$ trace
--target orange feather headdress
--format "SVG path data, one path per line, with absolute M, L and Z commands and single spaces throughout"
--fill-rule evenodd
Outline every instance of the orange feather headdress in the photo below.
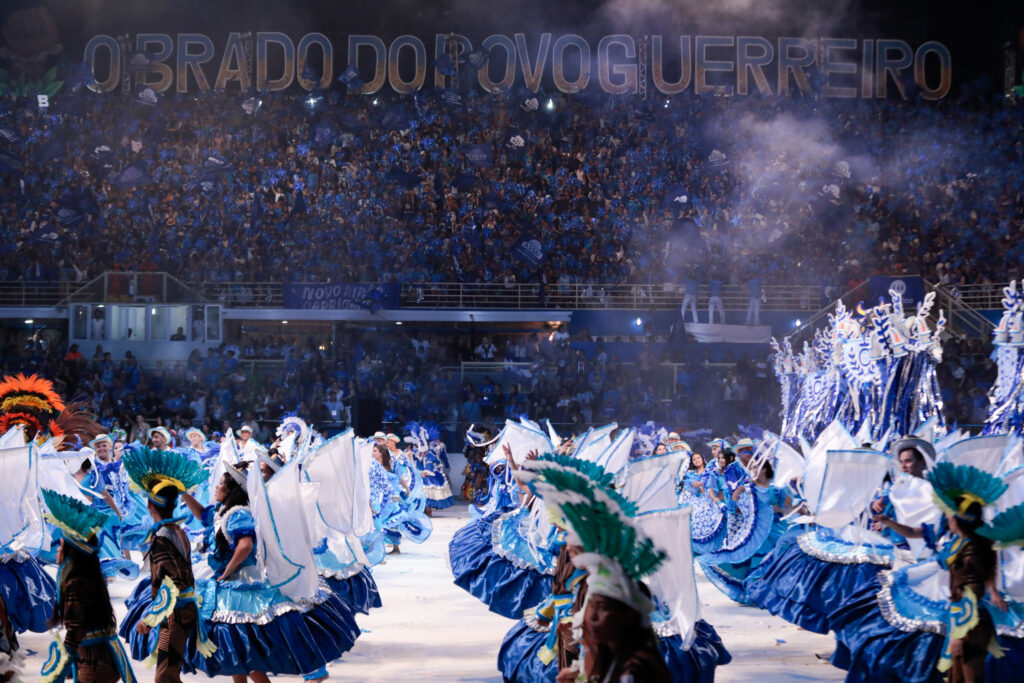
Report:
M 27 439 L 35 439 L 37 435 L 48 434 L 52 436 L 58 436 L 64 433 L 57 423 L 57 418 L 66 406 L 59 394 L 55 391 L 52 382 L 33 374 L 28 376 L 20 374 L 4 377 L 0 383 L 0 434 L 5 432 L 17 425 L 23 425 Z

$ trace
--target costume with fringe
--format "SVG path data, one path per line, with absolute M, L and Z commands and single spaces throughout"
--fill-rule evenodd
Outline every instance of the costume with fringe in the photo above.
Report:
M 103 619 L 110 611 L 109 603 L 105 603 L 106 593 L 105 586 L 96 586 L 83 576 L 69 576 L 71 567 L 66 561 L 58 571 L 60 621 L 66 631 L 62 639 L 55 630 L 53 643 L 40 673 L 43 683 L 61 680 L 69 672 L 74 680 L 113 681 L 120 679 L 127 683 L 136 683 L 134 673 L 116 632 L 116 624 Z M 89 556 L 97 553 L 97 534 L 107 522 L 107 516 L 87 506 L 75 499 L 43 488 L 41 494 L 46 507 L 46 518 L 59 529 L 62 540 Z
M 254 466 L 245 484 L 250 494 L 250 505 L 225 509 L 219 504 L 207 507 L 201 518 L 205 530 L 203 546 L 207 549 L 206 563 L 193 565 L 199 618 L 215 650 L 205 657 L 192 636 L 188 643 L 183 672 L 201 671 L 210 676 L 241 675 L 257 670 L 270 674 L 302 675 L 327 665 L 352 647 L 359 633 L 352 608 L 330 590 L 316 574 L 315 563 L 306 531 L 287 524 L 288 536 L 277 530 L 286 521 L 281 516 L 298 524 L 303 515 L 297 463 L 293 463 L 266 484 Z M 127 602 L 128 614 L 120 627 L 130 640 L 134 657 L 148 652 L 149 644 L 130 635 L 135 624 L 151 607 L 151 589 L 142 590 L 142 582 Z M 253 550 L 230 577 L 219 579 L 240 541 L 245 538 L 253 539 Z M 282 549 L 287 546 L 292 554 L 307 559 L 291 568 L 291 576 L 281 576 L 276 584 L 269 579 L 283 569 L 289 555 Z M 218 534 L 228 542 L 222 549 L 217 543 Z M 267 491 L 281 491 L 282 499 Z

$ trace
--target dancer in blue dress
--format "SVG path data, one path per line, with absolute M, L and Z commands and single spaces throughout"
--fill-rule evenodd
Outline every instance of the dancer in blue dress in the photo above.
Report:
M 405 427 L 409 434 L 404 440 L 411 445 L 408 454 L 423 481 L 423 494 L 426 499 L 425 508 L 427 516 L 432 515 L 432 510 L 448 508 L 455 504 L 448 473 L 447 457 L 444 452 L 444 444 L 438 438 L 439 434 L 435 426 L 422 424 L 413 422 Z
M 202 670 L 209 676 L 230 675 L 237 681 L 266 681 L 268 674 L 302 675 L 325 666 L 351 648 L 359 634 L 352 609 L 326 588 L 317 575 L 310 540 L 305 532 L 277 535 L 274 528 L 304 529 L 297 462 L 284 469 L 266 484 L 257 469 L 224 464 L 224 474 L 214 491 L 215 504 L 205 508 L 188 493 L 181 496 L 191 512 L 204 523 L 207 562 L 194 568 L 202 624 L 216 651 L 208 658 L 190 641 L 183 670 Z M 149 591 L 136 591 L 128 602 L 129 612 L 121 626 L 123 632 L 131 633 L 138 619 L 149 609 Z M 132 640 L 133 656 L 139 652 L 138 643 Z M 257 496 L 250 505 L 250 492 Z
M 543 506 L 534 503 L 511 475 L 518 466 L 513 455 L 513 446 L 507 442 L 496 452 L 497 441 L 490 443 L 491 480 L 489 497 L 481 511 L 481 516 L 472 520 L 455 533 L 449 544 L 449 559 L 455 583 L 487 605 L 489 610 L 511 619 L 519 619 L 526 608 L 535 606 L 549 595 L 556 562 L 562 542 L 557 529 L 543 514 Z M 510 421 L 505 429 L 537 437 L 536 431 Z M 531 456 L 521 447 L 520 458 L 524 460 Z

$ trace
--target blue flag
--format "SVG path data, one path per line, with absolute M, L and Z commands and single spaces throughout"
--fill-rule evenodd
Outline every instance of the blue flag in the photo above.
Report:
M 463 150 L 469 162 L 475 168 L 490 167 L 493 165 L 493 150 L 490 143 L 475 143 L 463 145 Z
M 456 66 L 450 55 L 445 54 L 436 60 L 435 65 L 436 70 L 443 75 L 448 76 L 454 76 L 456 73 Z
M 159 103 L 159 96 L 153 88 L 149 87 L 142 87 L 136 92 L 135 103 L 146 107 L 155 108 Z
M 311 132 L 311 140 L 310 144 L 317 149 L 323 149 L 329 147 L 333 142 L 340 132 L 338 128 L 328 117 L 324 116 L 316 123 Z
M 0 140 L 12 145 L 15 145 L 19 143 L 21 138 L 13 128 L 9 127 L 0 127 Z
M 59 239 L 59 235 L 54 226 L 48 222 L 44 222 L 41 226 L 34 231 L 29 237 L 29 241 L 34 243 L 47 244 L 53 245 L 58 243 Z
M 535 236 L 529 233 L 524 233 L 513 246 L 511 250 L 512 255 L 527 266 L 530 270 L 536 270 L 546 259 L 547 254 L 542 242 Z
M 233 166 L 227 160 L 220 156 L 216 155 L 210 155 L 204 160 L 202 173 L 201 175 L 204 180 L 212 180 L 227 172 L 233 170 Z
M 380 120 L 380 126 L 385 129 L 394 131 L 409 128 L 410 117 L 408 111 L 404 105 L 400 103 L 396 103 L 385 110 Z
M 144 72 L 149 71 L 151 62 L 149 56 L 144 52 L 132 52 L 129 56 L 127 63 L 127 70 L 130 72 Z
M 412 189 L 422 182 L 422 177 L 416 174 L 408 172 L 396 165 L 393 165 L 386 176 L 391 181 L 397 183 L 407 189 Z
M 57 212 L 57 221 L 62 227 L 71 228 L 80 224 L 84 219 L 84 214 L 80 211 L 72 207 L 60 207 Z
M 485 65 L 489 59 L 490 54 L 489 51 L 483 50 L 475 50 L 468 53 L 466 60 L 470 67 L 474 69 L 478 69 Z
M 359 73 L 354 64 L 349 64 L 339 77 L 338 80 L 351 90 L 357 90 L 366 84 L 359 78 Z
M 69 68 L 65 80 L 69 90 L 72 92 L 77 92 L 84 88 L 88 88 L 95 85 L 96 83 L 92 69 L 86 62 L 79 62 Z
M 447 106 L 456 107 L 462 106 L 463 102 L 462 95 L 455 91 L 451 90 L 445 90 L 442 95 L 442 100 Z
M 116 188 L 120 190 L 125 190 L 155 182 L 142 161 L 131 164 L 119 173 L 110 178 L 110 183 Z

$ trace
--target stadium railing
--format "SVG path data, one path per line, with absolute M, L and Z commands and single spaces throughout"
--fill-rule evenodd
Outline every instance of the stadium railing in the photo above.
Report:
M 671 283 L 657 284 L 554 284 L 541 288 L 538 284 L 502 283 L 406 283 L 401 288 L 400 307 L 405 308 L 428 309 L 608 309 L 639 310 L 679 308 L 683 299 L 683 286 Z M 194 286 L 208 302 L 239 308 L 283 308 L 283 288 L 281 283 L 255 282 L 205 282 Z M 761 310 L 817 311 L 828 299 L 822 286 L 786 285 L 770 285 L 763 288 Z M 730 311 L 746 311 L 750 299 L 746 285 L 723 286 L 723 307 Z M 696 305 L 707 308 L 708 285 L 700 285 Z
M 603 309 L 638 310 L 679 308 L 684 296 L 682 286 L 674 283 L 650 284 L 554 283 L 543 288 L 533 283 L 407 283 L 401 286 L 400 307 L 423 309 Z M 87 282 L 51 281 L 0 281 L 0 306 L 52 306 L 75 302 L 215 303 L 237 308 L 284 308 L 283 284 L 276 282 L 209 282 L 186 283 L 164 272 L 122 272 L 110 271 Z M 818 311 L 836 299 L 835 292 L 819 285 L 766 285 L 763 289 L 761 311 Z M 1008 282 L 971 285 L 941 285 L 935 287 L 972 310 L 1001 309 L 1002 289 Z M 750 299 L 746 285 L 725 285 L 722 292 L 723 306 L 728 311 L 746 311 Z M 707 308 L 708 286 L 701 284 L 697 296 L 697 309 Z

